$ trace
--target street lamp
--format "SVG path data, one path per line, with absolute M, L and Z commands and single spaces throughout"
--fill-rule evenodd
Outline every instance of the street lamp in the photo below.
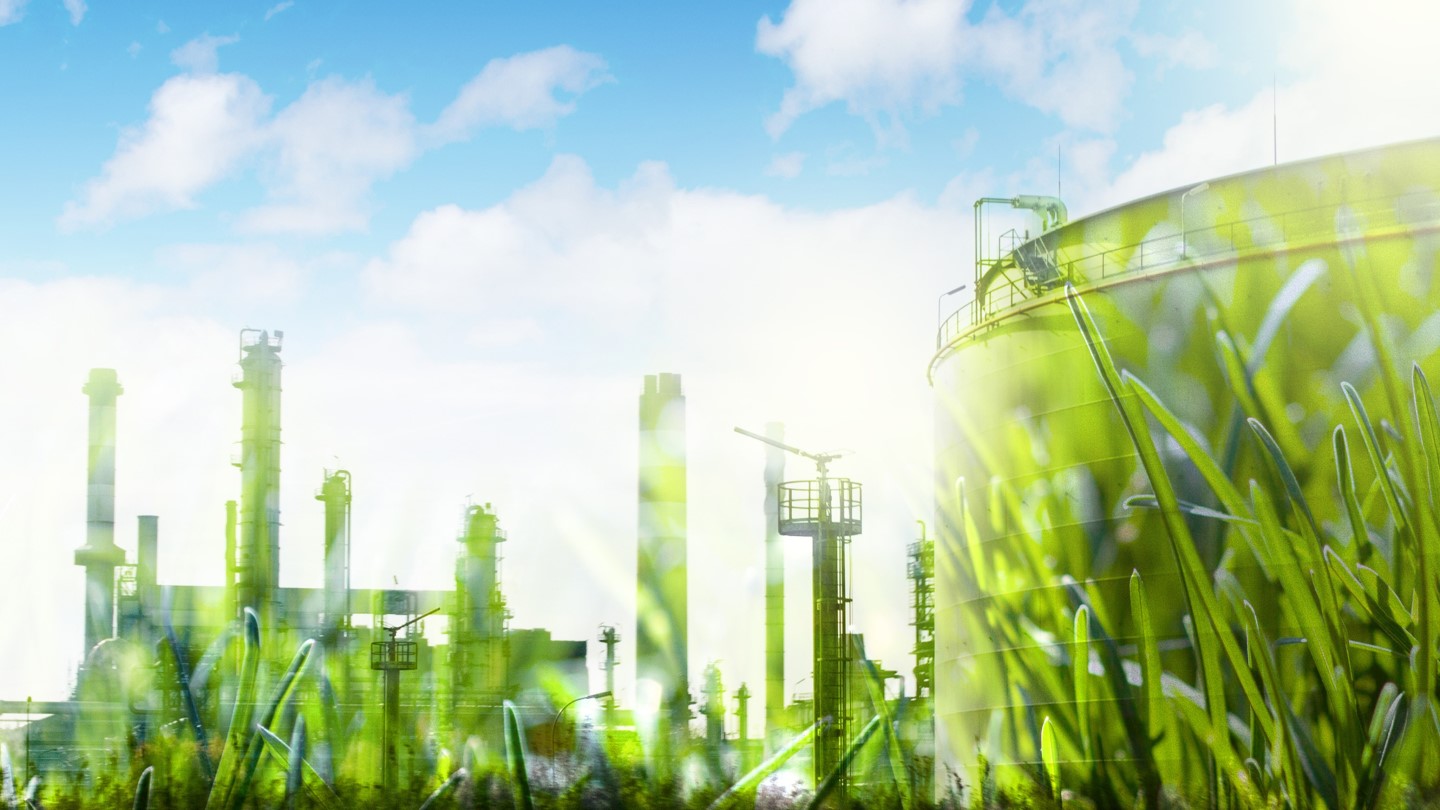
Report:
M 942 302 L 947 297 L 963 291 L 968 287 L 968 284 L 964 284 L 944 293 L 937 297 L 937 349 L 939 349 L 941 341 L 940 329 L 943 325 L 943 317 Z
M 1186 200 L 1190 195 L 1206 191 L 1209 187 L 1209 182 L 1204 182 L 1182 193 L 1180 200 L 1181 258 L 1183 259 L 1187 257 L 1187 231 L 1185 219 L 1185 208 Z
M 558 757 L 558 724 L 564 712 L 572 705 L 581 701 L 611 696 L 613 692 L 609 690 L 599 692 L 582 696 L 572 700 L 562 706 L 552 721 L 551 742 L 553 749 L 551 759 L 551 781 L 555 782 L 555 761 Z

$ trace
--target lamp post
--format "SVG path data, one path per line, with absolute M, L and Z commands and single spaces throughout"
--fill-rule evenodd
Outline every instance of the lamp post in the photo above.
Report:
M 968 288 L 968 284 L 963 284 L 942 294 L 937 297 L 937 334 L 936 338 L 938 350 L 942 341 L 940 332 L 943 325 L 943 317 L 942 302 L 947 297 L 963 291 Z
M 1186 200 L 1190 195 L 1206 191 L 1209 187 L 1209 182 L 1204 182 L 1182 193 L 1180 200 L 1181 259 L 1187 258 L 1187 230 L 1185 218 L 1185 208 Z
M 572 705 L 581 701 L 611 696 L 613 692 L 609 690 L 599 692 L 582 696 L 572 700 L 562 706 L 552 721 L 551 742 L 553 748 L 551 760 L 551 781 L 555 782 L 555 761 L 558 757 L 558 724 L 565 711 Z

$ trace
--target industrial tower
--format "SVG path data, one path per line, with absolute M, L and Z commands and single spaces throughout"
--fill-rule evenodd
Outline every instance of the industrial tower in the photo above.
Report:
M 656 719 L 652 749 L 657 770 L 666 773 L 682 739 L 688 735 L 689 707 L 687 632 L 687 501 L 685 403 L 679 374 L 646 375 L 639 403 L 639 471 L 637 536 L 636 700 L 642 714 L 653 712 Z
M 912 625 L 915 629 L 913 653 L 915 657 L 915 700 L 928 702 L 932 697 L 934 682 L 935 631 L 934 614 L 934 596 L 935 550 L 934 541 L 927 536 L 924 522 L 918 521 L 921 528 L 921 538 L 908 546 L 909 563 L 908 572 L 912 584 L 913 608 Z
M 85 545 L 75 551 L 74 563 L 85 568 L 85 628 L 83 661 L 97 643 L 114 635 L 114 569 L 124 562 L 124 551 L 114 543 L 116 400 L 123 391 L 114 369 L 96 368 L 90 370 L 88 381 L 81 390 L 89 397 L 89 441 L 87 471 L 87 532 Z
M 281 403 L 281 351 L 284 332 L 245 329 L 240 332 L 240 372 L 232 384 L 243 393 L 241 449 L 236 463 L 241 473 L 241 496 L 239 500 L 237 554 L 235 563 L 236 615 L 240 617 L 247 606 L 257 612 L 265 638 L 272 640 L 277 636 L 283 612 L 279 604 L 279 506 Z
M 488 504 L 467 506 L 456 560 L 455 595 L 450 623 L 450 662 L 454 725 L 457 731 L 480 729 L 487 743 L 498 745 L 503 738 L 501 709 L 507 688 L 507 667 L 505 638 L 510 615 L 500 586 L 499 566 L 500 560 L 499 544 L 507 540 L 492 506 Z
M 814 773 L 817 784 L 835 771 L 850 737 L 851 713 L 848 683 L 852 660 L 848 621 L 847 555 L 850 540 L 861 533 L 862 519 L 861 484 L 845 478 L 830 479 L 827 466 L 840 455 L 811 453 L 738 427 L 734 430 L 778 449 L 810 459 L 816 464 L 817 479 L 780 483 L 778 495 L 778 530 L 781 535 L 810 537 L 812 541 L 813 654 L 813 714 L 818 725 L 814 742 Z M 841 773 L 839 792 L 845 791 L 848 775 Z

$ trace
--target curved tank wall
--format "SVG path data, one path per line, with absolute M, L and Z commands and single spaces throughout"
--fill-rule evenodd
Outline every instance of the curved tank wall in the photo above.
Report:
M 1140 683 L 1129 579 L 1139 570 L 1148 596 L 1169 695 L 1199 686 L 1183 588 L 1160 514 L 1142 499 L 1153 491 L 1059 286 L 1037 291 L 999 281 L 945 323 L 930 369 L 937 410 L 936 724 L 939 759 L 970 785 L 1041 774 L 1041 728 L 1048 717 L 1056 733 L 1063 773 L 1081 773 L 1078 763 L 1128 756 L 1118 689 L 1111 687 L 1097 643 L 1091 645 L 1088 711 L 1078 711 L 1073 664 L 1075 614 L 1082 592 L 1100 630 L 1114 638 L 1130 684 Z M 1066 225 L 1017 250 L 1050 256 L 1089 308 L 1116 366 L 1133 373 L 1157 394 L 1236 480 L 1280 488 L 1242 416 L 1255 414 L 1276 438 L 1330 543 L 1345 547 L 1351 529 L 1337 486 L 1331 430 L 1345 423 L 1362 497 L 1374 478 L 1340 385 L 1354 384 L 1377 422 L 1411 418 L 1391 411 L 1357 294 L 1374 303 L 1407 390 L 1411 361 L 1440 378 L 1440 280 L 1433 278 L 1440 222 L 1440 139 L 1339 155 L 1227 177 L 1149 197 Z M 1199 512 L 1184 516 L 1195 546 L 1222 597 L 1250 600 L 1269 640 L 1302 637 L 1272 572 L 1263 570 L 1234 523 Z M 1217 498 L 1175 441 L 1154 426 L 1157 448 L 1181 501 L 1223 512 Z M 1388 672 L 1362 656 L 1354 662 L 1356 702 L 1367 721 Z M 1185 733 L 1155 717 L 1149 729 L 1166 728 L 1153 756 L 1186 759 Z M 1229 344 L 1252 375 L 1233 387 L 1223 361 Z M 1275 648 L 1280 667 L 1303 671 L 1303 644 Z M 1388 531 L 1372 495 L 1363 508 L 1379 544 Z M 1312 728 L 1321 748 L 1334 732 L 1320 710 Z M 1175 770 L 1203 783 L 1204 755 Z M 1138 790 L 1132 768 L 1117 767 L 1115 781 Z M 1402 431 L 1381 428 L 1381 441 L 1398 441 Z

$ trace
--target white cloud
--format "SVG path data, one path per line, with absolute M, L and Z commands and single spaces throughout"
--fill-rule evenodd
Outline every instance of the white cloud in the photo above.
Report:
M 1215 67 L 1219 62 L 1219 51 L 1215 44 L 1197 30 L 1188 29 L 1176 35 L 1140 32 L 1131 33 L 1128 38 L 1138 55 L 1157 60 L 1161 71 L 1169 68 L 1182 67 L 1200 70 Z
M 157 33 L 163 35 L 169 33 L 171 29 L 162 19 L 157 22 L 156 29 Z
M 418 153 L 415 138 L 415 123 L 404 95 L 385 95 L 368 79 L 352 83 L 333 77 L 311 84 L 300 98 L 282 110 L 266 128 L 265 138 L 274 151 L 266 175 L 271 202 L 244 214 L 239 227 L 250 231 L 317 233 L 362 229 L 368 220 L 368 192 L 373 183 L 410 164 Z
M 604 60 L 598 56 L 561 45 L 505 58 L 493 59 L 461 89 L 456 99 L 444 109 L 438 119 L 429 129 L 430 138 L 439 142 L 462 140 L 478 128 L 488 126 L 508 126 L 517 130 L 553 127 L 558 119 L 573 112 L 575 97 L 610 79 Z M 569 94 L 569 98 L 561 98 L 560 93 Z
M 884 113 L 893 116 L 914 105 L 930 108 L 957 101 L 961 83 L 956 73 L 962 57 L 965 3 L 951 0 L 793 0 L 778 24 L 766 16 L 758 24 L 756 47 L 759 52 L 785 60 L 795 75 L 795 85 L 786 91 L 779 110 L 765 123 L 769 133 L 778 138 L 801 114 L 837 101 L 845 101 L 851 112 L 869 117 Z
M 802 151 L 774 155 L 765 170 L 765 175 L 791 179 L 798 177 L 802 170 L 806 156 Z
M 979 23 L 968 23 L 969 0 L 793 0 L 779 24 L 762 17 L 757 31 L 756 50 L 785 60 L 795 75 L 795 85 L 786 91 L 778 111 L 766 122 L 769 133 L 778 137 L 803 113 L 842 100 L 850 111 L 869 120 L 882 142 L 904 137 L 900 119 L 917 108 L 925 112 L 959 102 L 965 78 L 986 77 L 1011 96 L 1076 127 L 1106 132 L 1118 125 L 1120 105 L 1133 79 L 1114 48 L 1136 13 L 1136 0 L 1031 0 L 1012 16 L 994 5 Z
M 285 11 L 294 5 L 293 0 L 284 0 L 272 6 L 265 12 L 263 20 L 268 22 L 271 18 Z
M 231 172 L 258 144 L 260 125 L 271 103 L 252 80 L 236 74 L 185 75 L 166 80 L 150 101 L 150 117 L 142 127 L 123 130 L 115 155 L 103 166 L 100 175 L 86 183 L 77 200 L 67 203 L 57 223 L 64 230 L 107 225 L 117 219 L 137 217 L 160 211 L 195 207 L 195 195 Z
M 72 24 L 78 26 L 83 19 L 87 10 L 87 6 L 84 0 L 63 0 L 63 4 L 70 17 Z
M 197 74 L 214 73 L 218 68 L 218 48 L 237 42 L 239 36 L 216 37 L 206 33 L 182 45 L 171 53 L 172 62 L 183 70 Z
M 137 41 L 132 41 L 126 50 L 127 54 L 132 58 L 136 58 L 143 48 L 143 46 Z
M 1277 151 L 1282 162 L 1346 150 L 1440 134 L 1440 106 L 1424 102 L 1433 96 L 1433 76 L 1440 72 L 1440 52 L 1430 46 L 1430 33 L 1440 27 L 1440 8 L 1388 0 L 1359 13 L 1352 5 L 1334 0 L 1295 3 L 1288 17 L 1295 21 L 1277 45 L 1292 76 L 1273 90 L 1267 80 L 1247 102 L 1232 106 L 1217 104 L 1191 110 L 1165 132 L 1160 146 L 1137 156 L 1107 185 L 1096 187 L 1085 208 L 1100 207 L 1217 176 L 1269 165 Z
M 8 25 L 18 22 L 23 16 L 24 9 L 29 0 L 0 0 L 0 26 Z
M 384 93 L 368 78 L 352 82 L 335 76 L 311 82 L 301 97 L 269 118 L 269 101 L 252 79 L 240 74 L 218 74 L 217 48 L 237 40 L 205 34 L 174 50 L 171 59 L 188 73 L 165 82 L 151 99 L 149 121 L 123 133 L 116 153 L 58 219 L 61 229 L 106 226 L 120 219 L 194 206 L 197 193 L 256 161 L 268 200 L 238 216 L 237 227 L 248 232 L 326 233 L 363 229 L 368 223 L 371 185 L 410 165 L 424 149 L 467 137 L 478 127 L 502 125 L 522 129 L 551 126 L 574 109 L 574 96 L 609 78 L 599 57 L 562 46 L 492 61 L 464 87 L 436 124 L 426 127 L 415 122 L 407 95 Z

